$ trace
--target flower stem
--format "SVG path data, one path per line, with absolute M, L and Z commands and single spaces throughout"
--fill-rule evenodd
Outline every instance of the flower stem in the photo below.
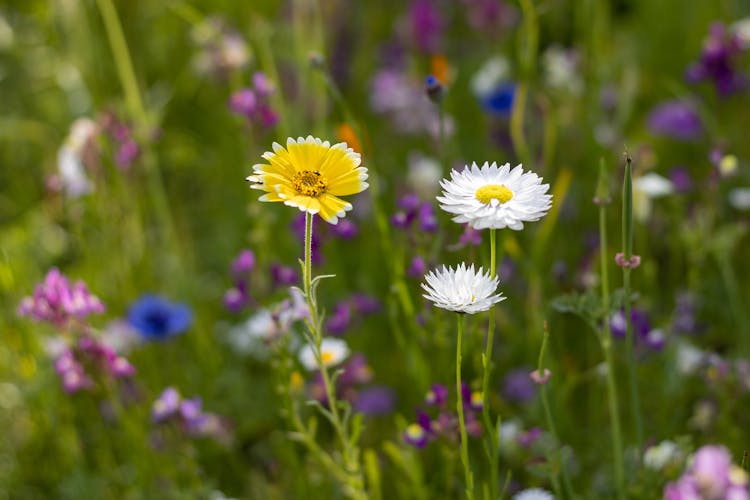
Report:
M 636 445 L 639 449 L 643 442 L 643 426 L 642 422 L 636 368 L 633 350 L 633 333 L 630 298 L 630 275 L 631 269 L 623 266 L 623 285 L 625 297 L 626 339 L 626 349 L 629 379 L 629 383 L 631 407 L 633 413 L 636 433 Z M 632 199 L 632 180 L 631 157 L 627 153 L 622 200 L 622 225 L 623 251 L 625 260 L 629 261 L 633 254 L 633 222 Z
M 177 235 L 163 182 L 156 157 L 150 146 L 151 123 L 140 92 L 127 43 L 117 11 L 112 0 L 97 0 L 97 5 L 101 15 L 118 75 L 125 97 L 125 101 L 130 117 L 135 123 L 136 136 L 143 145 L 143 164 L 146 175 L 147 186 L 159 225 L 167 232 L 167 239 L 174 247 L 174 254 L 179 264 L 181 259 L 181 252 L 178 242 Z M 165 272 L 172 271 L 168 268 Z
M 599 180 L 599 187 L 597 195 L 599 202 L 600 255 L 603 316 L 603 329 L 598 333 L 605 357 L 608 399 L 611 424 L 615 482 L 618 498 L 622 500 L 625 496 L 625 490 L 622 435 L 616 382 L 614 370 L 614 355 L 609 321 L 610 311 L 608 268 L 609 263 L 608 255 L 606 211 L 606 205 L 608 196 L 606 184 L 606 174 L 603 160 L 600 165 Z
M 566 498 L 575 498 L 568 473 L 564 463 L 556 428 L 549 403 L 546 383 L 540 386 L 541 399 L 549 431 L 553 439 L 556 458 L 560 468 L 563 481 L 563 486 Z M 538 362 L 537 373 L 543 376 L 543 364 L 549 335 L 547 322 L 544 321 L 543 337 Z M 562 499 L 560 483 L 556 473 L 552 477 L 552 482 L 557 496 Z
M 461 366 L 462 360 L 462 344 L 464 320 L 464 315 L 460 312 L 457 316 L 457 329 L 458 331 L 456 353 L 456 401 L 459 423 L 461 446 L 461 460 L 463 465 L 466 484 L 466 497 L 470 500 L 474 499 L 474 488 L 472 472 L 470 466 L 468 450 L 468 441 L 465 423 L 462 392 Z
M 490 498 L 497 498 L 498 476 L 498 446 L 496 429 L 492 422 L 488 398 L 489 392 L 489 382 L 492 369 L 492 353 L 494 340 L 495 320 L 494 304 L 489 311 L 489 317 L 485 351 L 482 358 L 483 370 L 482 395 L 483 404 L 482 413 L 486 436 L 485 449 L 490 466 L 489 489 Z M 490 236 L 490 277 L 494 279 L 496 275 L 496 229 L 491 228 L 489 232 Z
M 313 215 L 307 211 L 305 221 L 305 236 L 303 286 L 310 314 L 309 328 L 316 358 L 318 362 L 328 402 L 329 411 L 328 416 L 342 447 L 343 467 L 347 475 L 345 486 L 349 495 L 354 498 L 367 498 L 364 488 L 364 482 L 361 471 L 356 447 L 348 435 L 347 425 L 342 419 L 339 407 L 339 403 L 336 397 L 333 381 L 322 358 L 321 346 L 323 338 L 317 306 L 317 302 L 312 289 L 312 279 L 311 258 Z

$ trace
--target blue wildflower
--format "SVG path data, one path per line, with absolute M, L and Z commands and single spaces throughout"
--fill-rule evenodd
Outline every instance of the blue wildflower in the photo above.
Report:
M 516 86 L 514 83 L 506 82 L 497 86 L 493 91 L 481 96 L 481 104 L 485 112 L 494 116 L 506 117 L 510 115 L 512 111 Z
M 155 295 L 145 294 L 132 305 L 128 312 L 127 319 L 131 326 L 147 339 L 154 340 L 162 340 L 178 334 L 186 330 L 192 323 L 192 312 L 186 305 L 173 303 L 166 299 Z

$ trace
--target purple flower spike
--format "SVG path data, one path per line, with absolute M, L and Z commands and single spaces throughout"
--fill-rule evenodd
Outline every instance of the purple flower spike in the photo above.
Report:
M 682 141 L 690 141 L 698 139 L 703 133 L 703 126 L 700 118 L 692 105 L 682 101 L 675 100 L 664 102 L 652 110 L 648 117 L 648 125 L 652 134 L 659 136 L 665 136 Z
M 49 322 L 57 326 L 61 326 L 68 322 L 72 317 L 83 318 L 91 314 L 100 314 L 104 312 L 104 306 L 100 300 L 89 292 L 87 286 L 81 280 L 71 286 L 65 275 L 54 267 L 47 274 L 43 282 L 36 287 L 33 295 L 22 300 L 18 310 L 19 316 L 27 316 L 36 321 L 44 321 Z
M 398 202 L 398 206 L 408 214 L 412 214 L 416 213 L 420 206 L 421 202 L 419 198 L 416 194 L 412 193 L 408 193 L 400 197 Z
M 431 53 L 437 50 L 442 36 L 442 20 L 439 12 L 436 7 L 436 3 L 432 0 L 414 0 L 411 5 L 409 15 L 412 33 L 416 45 L 419 50 L 425 53 Z
M 406 272 L 408 276 L 413 277 L 419 278 L 423 277 L 427 270 L 427 266 L 425 260 L 420 256 L 415 256 L 412 260 L 409 267 Z
M 742 51 L 742 43 L 736 34 L 727 32 L 725 27 L 721 22 L 713 24 L 710 28 L 708 37 L 704 41 L 703 50 L 699 60 L 687 69 L 686 78 L 689 83 L 694 84 L 708 80 L 712 81 L 718 94 L 724 98 L 743 89 L 749 84 L 747 78 L 737 70 L 737 60 Z
M 154 422 L 162 422 L 177 414 L 180 410 L 180 405 L 181 397 L 178 391 L 172 387 L 167 387 L 162 393 L 152 406 L 152 418 Z
M 223 302 L 226 308 L 232 312 L 240 312 L 249 302 L 249 297 L 246 292 L 244 292 L 242 288 L 234 287 L 225 292 L 223 299 Z
M 264 73 L 259 71 L 253 74 L 252 78 L 253 84 L 254 89 L 259 96 L 264 98 L 270 96 L 274 91 L 274 86 L 273 84 Z
M 439 384 L 433 384 L 428 392 L 425 397 L 425 404 L 436 406 L 442 406 L 446 404 L 448 397 L 448 389 L 445 385 Z
M 428 232 L 433 232 L 437 231 L 438 227 L 437 218 L 436 218 L 432 204 L 428 202 L 424 202 L 421 206 L 419 210 L 419 219 L 420 227 L 423 231 Z
M 252 250 L 247 249 L 243 249 L 231 263 L 231 273 L 236 277 L 241 277 L 246 274 L 251 272 L 255 268 L 256 259 Z
M 351 313 L 349 305 L 346 303 L 340 303 L 335 308 L 333 313 L 326 323 L 326 328 L 328 332 L 334 335 L 341 335 L 349 328 L 351 321 Z
M 255 114 L 258 108 L 258 101 L 255 94 L 251 88 L 243 88 L 233 93 L 230 98 L 229 103 L 229 107 L 232 112 L 250 118 Z

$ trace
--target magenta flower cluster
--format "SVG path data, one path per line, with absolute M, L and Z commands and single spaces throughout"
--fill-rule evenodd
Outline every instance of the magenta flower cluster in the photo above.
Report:
M 43 282 L 37 285 L 32 296 L 25 297 L 20 304 L 18 311 L 19 315 L 31 318 L 36 321 L 50 323 L 61 328 L 66 326 L 72 318 L 83 320 L 91 314 L 100 314 L 104 312 L 105 308 L 99 298 L 90 293 L 84 282 L 78 281 L 72 284 L 58 269 L 53 268 L 47 274 Z
M 251 87 L 244 87 L 234 92 L 229 99 L 229 107 L 232 112 L 246 117 L 251 124 L 258 124 L 266 128 L 273 127 L 278 121 L 278 116 L 268 100 L 275 90 L 273 85 L 263 72 L 257 72 L 252 77 L 253 83 Z
M 217 415 L 203 411 L 201 397 L 196 397 L 188 399 L 181 396 L 177 389 L 168 386 L 153 403 L 151 414 L 153 422 L 159 424 L 176 423 L 186 434 L 196 437 L 223 437 L 226 433 L 226 425 Z
M 708 445 L 699 449 L 695 454 L 689 467 L 679 479 L 666 485 L 664 495 L 664 500 L 748 500 L 750 497 L 748 493 L 748 476 L 746 472 L 732 462 L 732 456 L 724 446 Z
M 92 390 L 96 388 L 95 378 L 99 375 L 106 374 L 116 379 L 124 379 L 131 378 L 136 372 L 135 367 L 124 357 L 119 355 L 110 347 L 88 336 L 83 336 L 78 341 L 76 345 L 72 348 L 65 349 L 55 362 L 55 369 L 61 380 L 64 391 L 70 394 L 85 390 Z

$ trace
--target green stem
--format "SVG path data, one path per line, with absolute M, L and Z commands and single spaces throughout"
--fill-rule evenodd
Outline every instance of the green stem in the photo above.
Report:
M 615 484 L 618 496 L 621 500 L 625 498 L 625 487 L 622 436 L 617 389 L 615 376 L 614 355 L 609 321 L 610 311 L 608 268 L 608 254 L 605 194 L 600 194 L 599 217 L 600 242 L 601 282 L 602 303 L 604 312 L 603 323 L 603 330 L 600 334 L 600 341 L 605 357 L 607 380 L 608 401 L 611 425 L 614 466 Z M 600 183 L 605 178 L 603 164 L 600 173 Z
M 143 146 L 143 163 L 146 174 L 148 191 L 154 205 L 154 212 L 158 219 L 159 226 L 163 227 L 167 234 L 167 238 L 174 247 L 174 253 L 179 262 L 181 258 L 181 253 L 164 185 L 155 156 L 150 146 L 150 120 L 143 101 L 136 77 L 127 43 L 117 11 L 112 0 L 96 0 L 104 25 L 118 75 L 125 96 L 125 100 L 130 116 L 134 120 L 136 136 Z
M 549 403 L 546 384 L 542 384 L 540 387 L 541 398 L 547 424 L 555 446 L 555 457 L 561 471 L 566 498 L 575 498 L 572 488 L 570 478 L 564 463 L 556 428 Z M 543 376 L 543 364 L 549 335 L 547 322 L 544 320 L 543 338 L 538 361 L 537 372 L 540 376 Z M 552 479 L 553 487 L 558 497 L 562 499 L 560 483 L 556 474 L 552 474 Z
M 636 434 L 636 445 L 639 449 L 643 442 L 643 425 L 641 416 L 640 401 L 638 388 L 636 367 L 633 349 L 634 344 L 630 298 L 631 294 L 630 279 L 631 268 L 623 266 L 623 285 L 625 297 L 626 339 L 626 352 L 628 368 L 630 400 L 634 419 Z M 633 222 L 632 199 L 632 181 L 631 158 L 627 155 L 624 181 L 623 185 L 622 214 L 622 225 L 623 251 L 625 260 L 629 261 L 633 255 Z
M 363 479 L 356 450 L 348 435 L 347 426 L 342 419 L 339 408 L 339 403 L 336 397 L 333 381 L 323 360 L 321 348 L 323 339 L 317 306 L 317 302 L 312 290 L 312 279 L 311 254 L 313 215 L 307 212 L 305 219 L 305 242 L 303 280 L 303 287 L 306 297 L 310 315 L 309 327 L 312 339 L 315 355 L 318 362 L 327 398 L 331 423 L 337 436 L 341 443 L 344 468 L 347 474 L 347 479 L 345 486 L 350 490 L 350 496 L 357 498 L 366 498 Z
M 486 436 L 485 448 L 490 466 L 489 490 L 490 498 L 497 498 L 498 476 L 498 444 L 496 428 L 493 424 L 490 414 L 489 400 L 489 382 L 492 369 L 492 354 L 494 341 L 495 319 L 494 306 L 490 308 L 485 352 L 482 358 L 483 370 L 482 393 L 483 404 L 482 413 Z M 490 236 L 490 277 L 494 279 L 496 275 L 496 229 L 491 228 L 489 232 Z
M 474 492 L 473 475 L 470 466 L 468 450 L 468 441 L 465 423 L 462 392 L 461 366 L 462 360 L 462 344 L 464 320 L 464 313 L 459 313 L 457 317 L 457 327 L 458 331 L 456 353 L 456 403 L 459 420 L 459 424 L 461 444 L 461 460 L 463 465 L 466 484 L 466 496 L 468 500 L 474 499 Z

